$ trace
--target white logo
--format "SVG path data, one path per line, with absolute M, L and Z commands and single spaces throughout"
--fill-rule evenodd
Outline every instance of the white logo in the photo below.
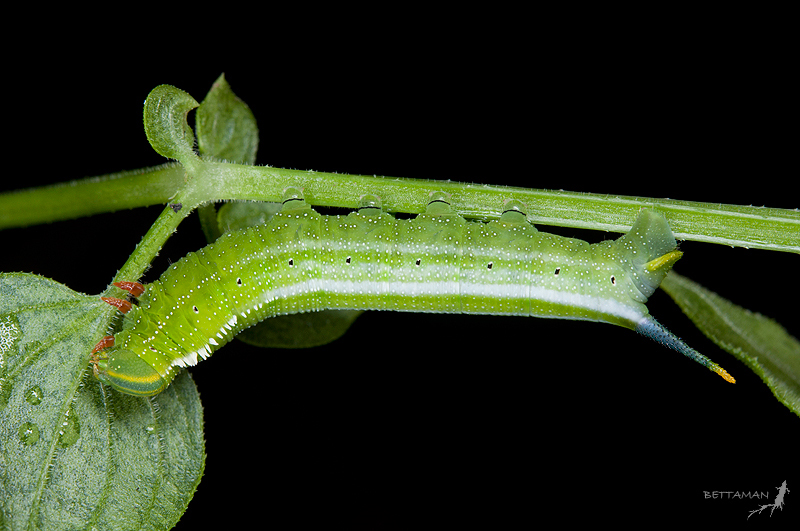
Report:
M 770 517 L 775 508 L 779 508 L 782 510 L 785 494 L 789 492 L 786 481 L 785 480 L 778 489 L 778 493 L 775 500 L 772 504 L 761 505 L 758 509 L 751 511 L 747 519 L 755 513 L 761 513 L 765 508 L 770 508 Z

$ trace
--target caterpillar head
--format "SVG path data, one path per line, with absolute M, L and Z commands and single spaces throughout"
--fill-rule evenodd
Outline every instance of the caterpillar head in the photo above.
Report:
M 673 265 L 683 254 L 676 249 L 677 244 L 667 221 L 663 214 L 653 210 L 646 209 L 641 211 L 630 231 L 617 240 L 630 260 L 634 282 L 646 301 L 660 284 Z
M 115 347 L 106 352 L 107 358 L 97 360 L 95 371 L 97 378 L 102 382 L 121 392 L 138 396 L 153 396 L 164 390 L 170 382 L 165 379 L 148 363 L 131 350 Z

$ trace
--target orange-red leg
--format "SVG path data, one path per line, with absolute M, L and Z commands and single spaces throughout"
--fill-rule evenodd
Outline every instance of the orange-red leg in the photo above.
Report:
M 141 283 L 137 282 L 122 281 L 113 283 L 113 285 L 119 288 L 129 292 L 133 297 L 139 297 L 145 290 L 144 286 Z
M 106 358 L 97 352 L 115 345 L 115 340 L 113 336 L 104 336 L 95 346 L 92 350 L 89 362 L 95 377 L 96 377 L 100 374 L 99 362 Z
M 94 354 L 101 350 L 114 346 L 115 342 L 114 336 L 104 336 L 95 346 L 92 350 L 90 354 Z
M 128 301 L 112 297 L 101 297 L 101 300 L 109 304 L 118 308 L 121 313 L 127 313 L 132 307 L 131 303 Z

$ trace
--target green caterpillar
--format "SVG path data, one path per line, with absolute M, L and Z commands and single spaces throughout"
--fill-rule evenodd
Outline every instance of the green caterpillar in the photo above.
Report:
M 538 231 L 528 221 L 520 203 L 510 200 L 499 220 L 487 223 L 469 222 L 451 210 L 445 194 L 433 194 L 425 213 L 409 220 L 399 220 L 381 211 L 379 198 L 365 195 L 360 209 L 346 216 L 322 216 L 306 204 L 298 190 L 289 189 L 281 210 L 266 224 L 225 234 L 216 242 L 175 262 L 158 280 L 140 290 L 127 289 L 139 296 L 138 305 L 113 299 L 126 313 L 120 333 L 99 343 L 95 350 L 115 345 L 93 359 L 98 379 L 122 392 L 142 396 L 155 395 L 167 387 L 178 370 L 206 358 L 244 329 L 272 316 L 328 309 L 354 309 L 516 315 L 599 321 L 634 329 L 701 363 L 733 383 L 733 378 L 723 369 L 685 344 L 651 317 L 644 304 L 683 253 L 676 250 L 676 242 L 664 216 L 652 210 L 642 210 L 630 231 L 616 240 L 593 244 Z

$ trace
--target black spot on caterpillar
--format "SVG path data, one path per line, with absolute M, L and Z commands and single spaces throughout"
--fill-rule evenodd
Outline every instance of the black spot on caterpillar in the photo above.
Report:
M 521 204 L 512 201 L 499 220 L 487 223 L 469 222 L 451 210 L 443 194 L 434 194 L 425 213 L 409 220 L 399 220 L 381 211 L 377 197 L 365 196 L 361 209 L 346 216 L 322 216 L 305 203 L 299 190 L 289 189 L 281 211 L 266 224 L 225 234 L 219 240 L 173 264 L 158 280 L 146 286 L 137 304 L 126 314 L 114 346 L 95 362 L 98 379 L 125 393 L 150 396 L 166 388 L 179 368 L 194 365 L 233 338 L 238 332 L 272 316 L 328 309 L 356 309 L 513 315 L 600 321 L 636 330 L 697 361 L 733 382 L 726 371 L 682 342 L 650 316 L 645 303 L 681 255 L 665 217 L 654 211 L 642 210 L 630 231 L 616 240 L 592 244 L 539 231 L 528 222 Z

